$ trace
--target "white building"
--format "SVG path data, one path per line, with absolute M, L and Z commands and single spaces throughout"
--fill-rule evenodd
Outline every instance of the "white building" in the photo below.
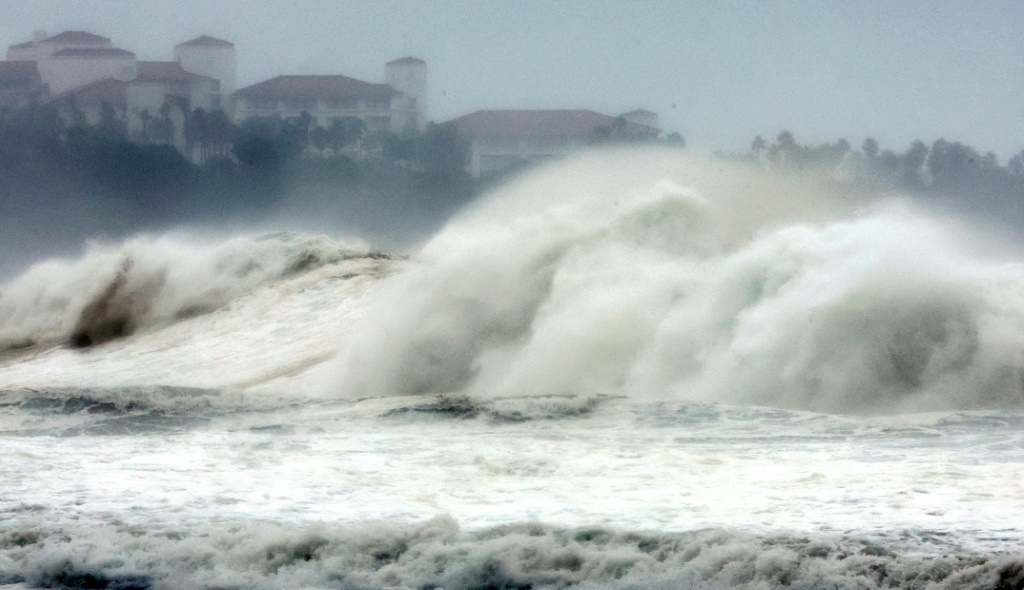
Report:
M 329 127 L 334 121 L 354 118 L 362 120 L 368 130 L 400 132 L 409 128 L 422 128 L 425 123 L 427 76 L 425 62 L 414 58 L 405 58 L 388 63 L 385 69 L 386 84 L 371 83 L 340 75 L 289 75 L 279 76 L 238 90 L 234 95 L 234 117 L 238 122 L 252 117 L 269 117 L 292 118 L 306 113 L 321 127 Z
M 135 79 L 137 72 L 135 54 L 119 48 L 103 48 L 71 48 L 58 51 L 52 54 L 48 59 L 38 62 L 41 75 L 49 87 L 51 94 L 58 95 L 64 92 L 99 80 L 114 79 L 125 81 Z
M 9 46 L 7 54 L 8 61 L 0 63 L 0 104 L 24 105 L 33 100 L 53 100 L 68 120 L 82 116 L 89 124 L 96 124 L 104 114 L 112 113 L 122 120 L 130 138 L 137 140 L 171 143 L 190 156 L 185 136 L 185 126 L 190 114 L 200 108 L 208 112 L 230 107 L 229 98 L 236 85 L 234 45 L 229 42 L 204 35 L 177 45 L 174 50 L 175 61 L 138 61 L 132 52 L 114 47 L 109 39 L 82 31 L 67 31 L 54 36 L 36 32 L 32 41 Z
M 55 53 L 69 49 L 84 49 L 113 48 L 111 39 L 83 31 L 68 31 L 49 37 L 45 31 L 34 31 L 33 40 L 9 46 L 7 53 L 7 61 L 30 61 L 41 62 L 47 60 Z
M 73 88 L 110 78 L 121 80 L 129 80 L 135 77 L 135 55 L 131 52 L 113 47 L 110 39 L 82 31 L 68 31 L 52 36 L 46 36 L 45 32 L 37 31 L 32 41 L 9 46 L 7 54 L 8 61 L 32 61 L 36 63 L 44 84 L 48 85 L 50 94 L 55 96 Z
M 411 57 L 405 57 L 387 63 L 385 69 L 385 83 L 403 94 L 404 104 L 397 105 L 408 112 L 406 120 L 402 121 L 402 125 L 410 124 L 410 118 L 417 129 L 422 130 L 428 118 L 427 87 L 427 76 L 426 61 Z
M 232 43 L 206 35 L 176 45 L 174 49 L 174 59 L 185 71 L 201 75 L 219 82 L 218 107 L 230 111 L 231 106 L 230 99 L 237 89 L 235 48 Z
M 236 81 L 234 45 L 229 42 L 204 35 L 177 45 L 174 51 L 175 62 L 139 62 L 132 52 L 114 47 L 108 38 L 82 31 L 68 31 L 52 36 L 46 36 L 45 32 L 37 31 L 32 41 L 9 46 L 7 53 L 7 62 L 34 62 L 43 82 L 49 89 L 49 95 L 56 97 L 74 89 L 109 79 L 146 84 L 163 83 L 168 86 L 165 94 L 192 98 L 194 106 L 210 110 L 228 106 L 224 98 L 234 92 Z M 211 92 L 209 88 L 210 79 L 215 81 L 217 88 Z M 194 83 L 202 87 L 197 89 L 182 87 Z
M 78 87 L 53 97 L 50 102 L 56 106 L 62 118 L 66 121 L 75 121 L 79 119 L 90 125 L 95 125 L 102 121 L 106 111 L 118 120 L 124 122 L 128 120 L 127 88 L 128 82 L 112 78 L 107 78 Z
M 168 141 L 188 156 L 192 157 L 185 135 L 185 122 L 189 113 L 199 109 L 210 112 L 220 109 L 221 93 L 218 80 L 187 71 L 177 62 L 138 62 L 138 76 L 126 85 L 126 102 L 128 109 L 128 130 L 132 138 L 148 141 Z M 170 122 L 169 130 L 170 138 L 153 132 L 152 127 L 157 126 Z
M 465 115 L 454 120 L 459 132 L 471 140 L 471 158 L 469 172 L 476 177 L 493 175 L 531 163 L 564 156 L 582 147 L 613 139 L 655 139 L 661 132 L 655 127 L 628 120 L 626 116 L 614 117 L 587 110 L 482 110 Z

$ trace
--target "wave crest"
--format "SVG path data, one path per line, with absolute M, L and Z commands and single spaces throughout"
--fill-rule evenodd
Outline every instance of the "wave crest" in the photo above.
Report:
M 0 289 L 0 350 L 65 343 L 80 347 L 92 345 L 214 311 L 239 296 L 265 284 L 327 264 L 354 257 L 371 255 L 362 245 L 334 240 L 323 236 L 309 236 L 283 232 L 211 242 L 172 235 L 158 237 L 140 236 L 115 247 L 94 245 L 80 260 L 52 260 L 39 263 Z
M 45 526 L 9 525 L 0 530 L 0 583 L 25 583 L 33 587 L 116 588 L 255 588 L 432 589 L 467 590 L 484 588 L 697 589 L 738 588 L 860 588 L 975 589 L 1018 588 L 1024 580 L 1024 566 L 1018 556 L 970 552 L 919 531 L 894 531 L 891 539 L 789 534 L 761 535 L 718 529 L 684 532 L 621 531 L 595 526 L 565 530 L 540 524 L 515 524 L 477 531 L 462 531 L 453 519 L 442 516 L 418 526 L 379 523 L 357 527 L 288 527 L 270 523 L 189 531 L 173 528 L 146 530 L 138 527 L 106 525 L 53 530 Z
M 794 179 L 720 162 L 707 163 L 654 152 L 638 156 L 620 153 L 591 155 L 553 168 L 505 188 L 459 218 L 426 245 L 413 268 L 389 279 L 354 342 L 343 345 L 335 388 L 354 397 L 446 391 L 487 398 L 532 395 L 614 395 L 750 403 L 829 412 L 876 413 L 1022 406 L 1024 391 L 1024 264 L 966 254 L 965 241 L 951 226 L 905 202 L 857 199 L 815 179 Z

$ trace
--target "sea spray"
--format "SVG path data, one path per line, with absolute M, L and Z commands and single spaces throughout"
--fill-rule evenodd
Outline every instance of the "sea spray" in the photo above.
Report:
M 1020 588 L 1024 579 L 1021 477 L 1024 413 L 1020 407 L 1021 263 L 977 250 L 958 227 L 886 198 L 861 203 L 823 183 L 651 152 L 592 156 L 561 164 L 503 188 L 464 215 L 410 260 L 343 254 L 337 263 L 291 246 L 320 238 L 268 236 L 278 256 L 267 256 L 250 240 L 239 241 L 242 264 L 226 263 L 212 280 L 200 262 L 223 254 L 221 241 L 170 250 L 173 272 L 134 275 L 164 257 L 112 256 L 95 283 L 70 262 L 12 299 L 41 311 L 82 289 L 82 303 L 73 314 L 54 342 L 67 342 L 87 306 L 116 310 L 125 294 L 141 293 L 140 309 L 190 309 L 155 304 L 178 287 L 184 303 L 225 282 L 243 286 L 223 293 L 225 303 L 206 315 L 138 313 L 135 334 L 99 346 L 30 347 L 0 354 L 0 584 L 23 588 L 611 588 Z M 326 397 L 311 392 L 338 347 L 342 352 Z M 967 412 L 897 413 L 941 408 L 1000 408 Z M 440 395 L 394 395 L 435 389 Z
M 683 398 L 768 405 L 823 411 L 858 412 L 918 411 L 1019 406 L 1023 400 L 1019 379 L 1024 341 L 1024 284 L 1019 263 L 987 263 L 959 253 L 953 240 L 936 222 L 922 217 L 909 207 L 875 209 L 856 219 L 834 223 L 821 229 L 793 228 L 767 234 L 736 253 L 704 260 L 701 273 L 708 282 L 678 301 L 659 324 L 659 332 L 632 366 L 629 388 L 636 396 L 655 390 Z
M 118 246 L 94 245 L 78 260 L 48 260 L 36 264 L 19 277 L 0 288 L 0 350 L 30 346 L 66 343 L 83 347 L 127 335 L 138 330 L 164 326 L 182 318 L 209 313 L 242 294 L 277 279 L 349 257 L 367 255 L 366 247 L 358 243 L 281 232 L 216 240 L 176 234 L 135 237 Z
M 965 242 L 947 225 L 904 201 L 855 194 L 820 178 L 793 178 L 735 164 L 703 161 L 665 152 L 632 153 L 608 152 L 586 156 L 539 172 L 500 189 L 455 220 L 423 248 L 411 269 L 389 279 L 352 341 L 342 343 L 334 389 L 352 397 L 432 392 L 457 392 L 481 397 L 509 396 L 625 394 L 639 399 L 668 398 L 749 403 L 819 411 L 865 413 L 1019 406 L 1023 401 L 1024 359 L 1024 266 L 1017 262 L 997 262 L 962 252 Z

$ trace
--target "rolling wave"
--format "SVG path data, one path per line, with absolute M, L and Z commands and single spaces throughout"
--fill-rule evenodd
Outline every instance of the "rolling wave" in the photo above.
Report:
M 700 161 L 656 152 L 642 155 L 596 154 L 534 174 L 499 191 L 454 221 L 425 246 L 412 268 L 387 280 L 357 331 L 362 336 L 342 345 L 333 390 L 354 397 L 453 391 L 484 398 L 532 395 L 624 394 L 639 399 L 672 399 L 755 404 L 828 412 L 871 413 L 1014 407 L 1024 405 L 1024 263 L 989 257 L 958 228 L 904 200 L 852 194 L 837 183 L 811 178 L 790 178 L 729 163 Z
M 77 262 L 51 261 L 37 265 L 0 291 L 0 349 L 8 349 L 4 383 L 11 386 L 151 385 L 288 392 L 292 397 L 324 396 L 346 399 L 426 394 L 490 401 L 520 398 L 581 399 L 622 396 L 641 401 L 667 400 L 759 405 L 820 412 L 870 414 L 1024 407 L 1024 261 L 990 254 L 970 232 L 904 199 L 857 194 L 827 178 L 786 176 L 735 164 L 651 152 L 590 154 L 537 172 L 496 190 L 457 217 L 407 262 L 334 268 L 335 261 L 387 257 L 320 236 L 274 234 L 206 244 L 177 238 L 136 238 L 116 248 L 95 248 Z M 134 347 L 62 356 L 45 352 L 45 346 L 88 346 L 144 331 Z M 237 308 L 164 338 L 181 320 L 224 308 L 233 301 Z M 281 291 L 243 302 L 243 296 L 274 283 Z M 23 362 L 16 349 L 26 347 L 47 357 Z
M 173 235 L 158 237 L 138 236 L 116 247 L 94 246 L 79 260 L 50 260 L 37 264 L 0 289 L 0 350 L 59 344 L 86 347 L 216 310 L 235 298 L 258 287 L 316 267 L 348 258 L 371 255 L 363 246 L 322 237 L 282 232 L 210 242 Z
M 134 529 L 130 525 L 94 527 L 88 532 L 72 524 L 55 531 L 44 525 L 23 524 L 0 532 L 0 583 L 21 583 L 40 588 L 118 588 L 124 590 L 156 588 L 244 588 L 443 589 L 451 590 L 580 588 L 585 589 L 719 588 L 952 589 L 975 590 L 1019 587 L 1024 581 L 1024 566 L 1018 556 L 972 554 L 922 531 L 892 531 L 889 539 L 817 535 L 757 535 L 720 529 L 686 532 L 620 531 L 597 526 L 565 530 L 540 524 L 518 524 L 464 532 L 452 518 L 438 517 L 417 527 L 382 523 L 351 527 L 291 527 L 271 524 L 151 530 Z

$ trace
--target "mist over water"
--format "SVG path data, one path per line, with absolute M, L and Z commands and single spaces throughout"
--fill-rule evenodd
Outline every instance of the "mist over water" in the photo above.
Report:
M 385 282 L 351 342 L 343 342 L 331 390 L 353 397 L 432 392 L 488 398 L 510 396 L 623 394 L 636 399 L 668 399 L 753 404 L 839 413 L 879 413 L 1021 406 L 1024 359 L 1024 265 L 983 255 L 955 226 L 925 212 L 908 201 L 876 195 L 859 195 L 824 177 L 793 178 L 733 164 L 655 152 L 599 152 L 533 173 L 499 189 L 455 219 L 415 255 L 413 267 Z

